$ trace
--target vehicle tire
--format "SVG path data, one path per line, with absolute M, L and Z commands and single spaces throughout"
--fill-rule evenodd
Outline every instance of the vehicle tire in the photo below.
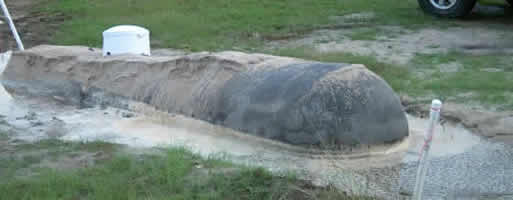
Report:
M 468 14 L 472 10 L 476 3 L 476 0 L 417 0 L 420 6 L 425 12 L 433 14 L 442 17 L 448 17 L 453 18 L 458 17 L 462 17 Z M 509 0 L 507 1 L 513 2 L 513 0 Z
M 511 5 L 509 6 L 513 6 L 513 0 L 507 0 L 507 2 Z

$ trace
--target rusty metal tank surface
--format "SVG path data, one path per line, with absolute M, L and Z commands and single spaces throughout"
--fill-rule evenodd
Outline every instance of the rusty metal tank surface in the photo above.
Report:
M 166 51 L 162 53 L 154 53 L 152 57 L 126 55 L 103 57 L 100 50 L 76 46 L 37 46 L 24 52 L 14 52 L 3 76 L 5 87 L 34 87 L 46 94 L 77 104 L 110 104 L 123 107 L 123 100 L 139 101 L 153 106 L 160 110 L 183 115 L 221 125 L 250 134 L 295 145 L 323 148 L 333 148 L 361 144 L 373 145 L 398 141 L 408 136 L 408 123 L 398 97 L 385 81 L 362 65 L 356 65 L 337 63 L 324 63 L 260 54 L 248 54 L 239 52 L 199 53 L 189 53 Z

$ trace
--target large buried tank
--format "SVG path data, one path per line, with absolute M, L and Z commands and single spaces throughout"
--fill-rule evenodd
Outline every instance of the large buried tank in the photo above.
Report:
M 3 83 L 8 87 L 29 87 L 60 99 L 68 99 L 75 103 L 96 103 L 123 106 L 120 99 L 143 102 L 163 111 L 180 114 L 237 130 L 250 134 L 295 145 L 328 149 L 356 145 L 368 145 L 389 143 L 398 141 L 408 136 L 408 124 L 398 97 L 385 81 L 362 65 L 357 65 L 338 63 L 323 63 L 283 57 L 235 52 L 206 53 L 208 52 L 186 54 L 169 52 L 153 53 L 153 57 L 126 55 L 103 57 L 101 50 L 75 46 L 40 46 L 21 52 L 14 52 L 10 61 L 3 75 Z

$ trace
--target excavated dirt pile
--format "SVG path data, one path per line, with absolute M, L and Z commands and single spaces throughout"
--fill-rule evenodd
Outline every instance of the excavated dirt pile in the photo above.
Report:
M 162 111 L 179 114 L 221 125 L 250 134 L 295 145 L 325 148 L 337 148 L 361 144 L 371 145 L 395 142 L 408 136 L 408 124 L 400 100 L 386 82 L 363 66 L 337 63 L 323 63 L 259 54 L 249 54 L 237 52 L 203 53 L 174 53 L 170 51 L 150 57 L 129 55 L 110 57 L 101 57 L 101 50 L 75 46 L 39 46 L 22 52 L 14 52 L 2 78 L 7 89 L 23 88 L 41 95 L 47 95 L 62 101 L 84 106 L 95 104 L 128 107 L 122 102 L 129 101 L 143 102 Z

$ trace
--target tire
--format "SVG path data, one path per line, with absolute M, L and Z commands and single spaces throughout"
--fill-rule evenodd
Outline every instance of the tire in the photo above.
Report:
M 417 0 L 420 6 L 425 12 L 436 15 L 436 16 L 454 18 L 458 17 L 462 17 L 470 13 L 470 12 L 476 4 L 476 0 L 446 0 L 446 2 L 453 2 L 448 5 L 443 5 L 437 4 L 442 0 Z M 513 0 L 508 0 L 509 2 L 513 2 Z
M 513 0 L 507 0 L 507 1 L 511 7 L 512 5 L 513 7 Z

